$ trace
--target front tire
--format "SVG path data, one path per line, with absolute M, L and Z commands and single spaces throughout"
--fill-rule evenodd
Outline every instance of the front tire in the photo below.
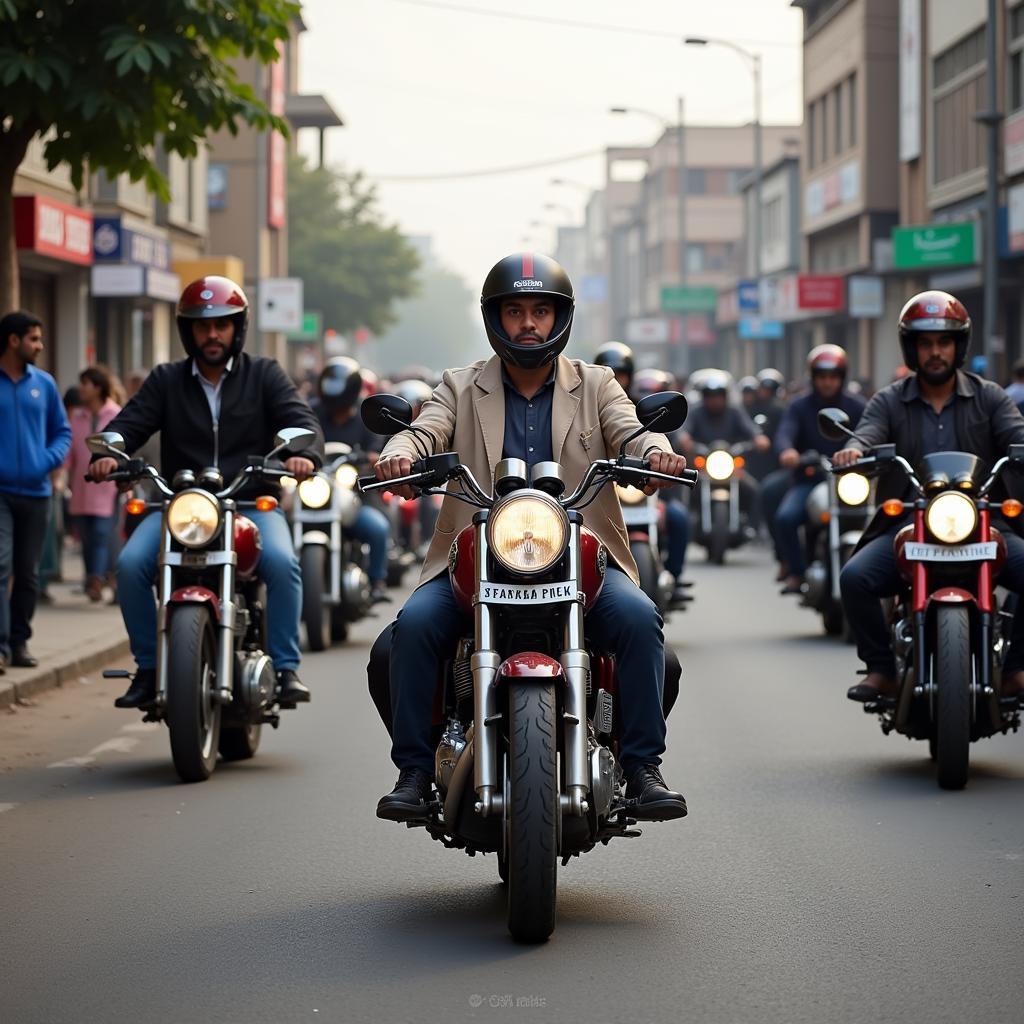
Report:
M 513 684 L 509 688 L 509 765 L 507 821 L 508 927 L 512 937 L 521 942 L 534 943 L 546 941 L 554 929 L 555 921 L 559 821 L 560 807 L 556 754 L 556 699 L 553 685 Z
M 846 627 L 846 623 L 842 605 L 828 598 L 825 609 L 821 613 L 824 632 L 830 636 L 842 636 Z
M 640 590 L 649 597 L 654 604 L 660 607 L 660 603 L 658 591 L 658 569 L 650 543 L 645 540 L 635 540 L 630 543 L 630 550 L 637 568 Z
M 968 780 L 971 721 L 971 698 L 970 689 L 972 674 L 970 619 L 968 608 L 947 605 L 938 607 L 936 618 L 935 684 L 936 688 L 934 732 L 938 782 L 941 788 L 952 790 L 962 789 Z
M 716 565 L 723 565 L 729 544 L 729 505 L 723 501 L 712 502 L 711 513 L 711 526 L 707 549 L 709 562 Z
M 213 700 L 213 692 L 216 686 L 216 643 L 210 611 L 205 605 L 181 605 L 174 609 L 168 634 L 167 722 L 174 766 L 183 782 L 194 782 L 207 780 L 215 767 L 221 728 L 221 705 Z
M 222 727 L 219 743 L 219 750 L 222 757 L 225 761 L 238 761 L 251 759 L 257 751 L 261 740 L 262 725 L 249 723 L 241 726 Z
M 329 611 L 325 606 L 324 593 L 326 558 L 326 550 L 322 545 L 310 544 L 303 547 L 300 557 L 300 563 L 302 578 L 302 616 L 310 649 L 317 652 L 325 650 L 331 644 L 331 627 Z

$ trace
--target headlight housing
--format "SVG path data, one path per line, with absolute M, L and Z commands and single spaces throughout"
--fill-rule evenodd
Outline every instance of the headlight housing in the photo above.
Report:
M 568 519 L 561 507 L 547 496 L 534 491 L 511 497 L 497 505 L 487 523 L 489 548 L 501 566 L 512 572 L 531 575 L 544 572 L 556 563 L 564 551 L 568 536 Z
M 944 543 L 955 544 L 964 541 L 974 530 L 978 521 L 977 507 L 972 499 L 964 494 L 953 491 L 945 491 L 932 500 L 926 511 L 925 518 L 929 532 L 938 540 Z
M 302 481 L 298 486 L 298 493 L 303 505 L 309 508 L 318 509 L 327 505 L 331 499 L 332 491 L 330 483 L 323 476 L 317 475 Z
M 837 483 L 837 491 L 840 501 L 847 505 L 856 506 L 864 504 L 870 495 L 870 480 L 864 475 L 850 472 L 839 476 Z
M 641 489 L 631 486 L 626 486 L 616 483 L 614 486 L 615 493 L 622 505 L 631 506 L 640 504 L 646 500 L 647 496 Z
M 722 450 L 717 450 L 710 453 L 706 458 L 705 471 L 710 478 L 717 481 L 722 481 L 731 477 L 735 467 L 735 460 L 729 452 Z
M 350 464 L 343 464 L 335 471 L 335 479 L 340 486 L 348 490 L 354 490 L 358 477 L 358 471 L 356 467 Z
M 179 543 L 188 548 L 196 548 L 203 547 L 211 541 L 220 527 L 221 515 L 219 504 L 213 496 L 201 491 L 183 491 L 174 497 L 169 504 L 167 511 L 167 523 L 173 538 Z

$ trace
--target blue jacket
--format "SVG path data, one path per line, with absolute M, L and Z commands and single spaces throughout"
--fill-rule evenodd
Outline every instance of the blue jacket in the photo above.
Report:
M 25 373 L 16 383 L 0 368 L 0 445 L 0 492 L 29 497 L 48 497 L 52 492 L 49 474 L 62 465 L 70 448 L 71 430 L 56 383 L 48 373 L 28 365 Z
M 839 407 L 849 415 L 854 430 L 867 404 L 861 398 L 843 391 L 832 400 L 822 400 L 814 390 L 794 400 L 789 406 L 776 432 L 774 444 L 777 454 L 791 448 L 801 453 L 812 450 L 829 457 L 845 445 L 846 441 L 834 442 L 825 438 L 818 429 L 817 416 L 821 409 L 829 407 Z

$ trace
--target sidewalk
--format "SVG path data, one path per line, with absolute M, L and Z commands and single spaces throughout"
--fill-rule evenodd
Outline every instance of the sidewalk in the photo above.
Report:
M 124 667 L 131 668 L 127 637 L 119 608 L 106 603 L 94 604 L 81 592 L 82 564 L 79 555 L 68 553 L 64 556 L 63 570 L 66 582 L 52 582 L 49 587 L 53 604 L 39 603 L 32 625 L 33 635 L 28 646 L 40 664 L 34 669 L 7 667 L 6 674 L 0 676 L 0 708 L 73 680 L 118 658 L 124 658 Z

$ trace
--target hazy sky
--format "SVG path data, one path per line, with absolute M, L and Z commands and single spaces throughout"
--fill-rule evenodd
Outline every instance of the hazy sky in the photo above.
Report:
M 661 130 L 650 117 L 608 114 L 609 106 L 641 106 L 673 121 L 679 92 L 685 96 L 687 122 L 744 124 L 752 118 L 752 79 L 746 61 L 726 48 L 685 48 L 680 41 L 686 34 L 725 38 L 763 55 L 764 121 L 795 124 L 801 120 L 801 13 L 784 0 L 559 0 L 305 0 L 303 15 L 309 30 L 301 41 L 301 89 L 327 95 L 347 124 L 327 134 L 327 162 L 362 169 L 378 183 L 382 209 L 407 233 L 431 235 L 440 260 L 463 275 L 475 290 L 497 258 L 523 247 L 524 235 L 541 251 L 553 249 L 554 229 L 530 227 L 535 219 L 551 224 L 579 221 L 586 195 L 581 189 L 549 185 L 551 177 L 566 177 L 599 188 L 603 179 L 603 160 L 595 156 L 528 173 L 428 182 L 388 181 L 391 176 L 465 172 L 525 163 L 598 150 L 609 144 L 648 144 Z M 535 18 L 609 25 L 612 31 L 527 20 Z M 316 133 L 307 131 L 299 144 L 306 153 L 315 150 Z M 546 202 L 570 208 L 566 210 L 544 210 Z

